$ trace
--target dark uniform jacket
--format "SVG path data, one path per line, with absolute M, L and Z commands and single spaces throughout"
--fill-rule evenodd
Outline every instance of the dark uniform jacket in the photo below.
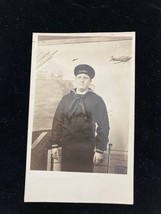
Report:
M 51 144 L 55 146 L 62 146 L 67 148 L 71 150 L 92 150 L 96 147 L 97 150 L 106 150 L 107 148 L 109 129 L 109 122 L 106 107 L 103 99 L 91 90 L 89 90 L 86 94 L 81 96 L 76 94 L 75 91 L 72 91 L 68 94 L 63 97 L 58 105 L 54 118 L 52 126 L 51 140 Z M 84 120 L 84 115 L 82 112 L 82 108 L 84 108 L 86 115 L 86 120 Z M 79 117 L 76 116 L 79 114 Z M 82 118 L 81 116 L 82 113 Z

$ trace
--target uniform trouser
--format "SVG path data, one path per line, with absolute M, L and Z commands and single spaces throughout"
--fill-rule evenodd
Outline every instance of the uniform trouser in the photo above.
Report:
M 61 169 L 62 171 L 79 172 L 93 172 L 93 159 L 94 151 L 92 150 L 87 151 L 73 150 L 65 148 L 62 148 L 62 162 Z

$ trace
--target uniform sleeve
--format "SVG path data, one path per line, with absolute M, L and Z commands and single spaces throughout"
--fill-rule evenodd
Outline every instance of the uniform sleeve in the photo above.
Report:
M 58 106 L 55 113 L 53 120 L 51 134 L 51 140 L 50 142 L 52 147 L 56 147 L 54 148 L 61 146 L 62 129 L 63 121 L 64 121 L 65 113 L 63 107 L 63 97 L 62 99 L 58 105 Z
M 98 104 L 97 103 L 96 114 L 96 118 L 97 128 L 96 133 L 97 131 L 96 140 L 96 150 L 100 150 L 102 151 L 107 150 L 107 144 L 109 140 L 108 138 L 109 134 L 109 120 L 107 112 L 106 106 L 102 98 L 100 98 L 100 100 Z

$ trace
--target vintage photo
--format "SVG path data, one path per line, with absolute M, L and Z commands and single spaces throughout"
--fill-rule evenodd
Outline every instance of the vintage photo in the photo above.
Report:
M 33 33 L 31 77 L 28 133 L 26 175 L 25 201 L 69 202 L 114 203 L 133 203 L 133 190 L 134 122 L 134 78 L 135 74 L 134 70 L 135 58 L 135 32 L 127 33 L 77 33 L 63 34 L 53 33 L 49 34 L 41 33 Z M 125 196 L 111 196 L 110 200 L 108 195 L 99 196 L 99 189 L 108 188 L 110 194 L 111 182 L 118 192 L 123 188 L 118 184 L 130 186 L 125 192 Z M 92 196 L 81 196 L 81 192 L 80 187 L 86 185 L 89 190 L 98 183 L 96 190 L 97 194 L 91 191 Z M 66 193 L 68 184 L 72 188 L 71 195 L 67 197 Z M 43 193 L 42 196 L 37 190 L 40 181 Z M 52 196 L 59 185 L 59 195 L 52 197 Z M 45 186 L 50 183 L 51 191 Z M 80 181 L 79 185 L 74 184 L 75 180 Z M 104 185 L 105 180 L 108 184 Z M 76 193 L 80 196 L 75 197 Z

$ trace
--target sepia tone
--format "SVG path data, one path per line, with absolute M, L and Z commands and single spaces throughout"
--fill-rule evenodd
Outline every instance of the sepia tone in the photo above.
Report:
M 125 52 L 120 54 L 122 55 L 132 56 L 131 55 L 131 37 L 105 37 L 91 36 L 93 37 L 86 36 L 82 37 L 48 36 L 39 36 L 38 41 L 37 63 L 35 95 L 34 108 L 34 119 L 32 139 L 31 166 L 31 170 L 61 170 L 61 157 L 59 161 L 53 160 L 47 148 L 47 145 L 50 139 L 51 129 L 51 125 L 54 113 L 59 102 L 63 95 L 67 94 L 70 90 L 74 88 L 74 80 L 65 79 L 64 70 L 65 64 L 62 65 L 55 62 L 56 55 L 59 54 L 59 45 L 65 44 L 63 45 L 87 44 L 92 43 L 90 44 L 108 43 L 110 53 L 109 57 L 105 55 L 107 51 L 103 50 L 99 54 L 103 57 L 107 67 L 112 67 L 113 72 L 118 72 L 117 76 L 116 80 L 121 77 L 122 84 L 125 83 L 124 88 L 119 88 L 119 86 L 115 86 L 115 90 L 119 90 L 126 93 L 121 96 L 123 102 L 122 107 L 128 110 L 130 102 L 130 98 L 127 91 L 130 78 L 130 71 L 127 70 L 130 68 L 131 63 L 130 61 L 131 57 L 127 60 L 116 58 L 112 58 L 114 51 L 118 56 L 120 50 Z M 128 155 L 127 142 L 128 139 L 125 135 L 113 142 L 110 141 L 107 152 L 104 153 L 104 160 L 102 164 L 94 167 L 94 172 L 126 174 L 127 172 Z M 70 58 L 70 63 L 74 65 L 80 61 L 82 53 L 75 51 Z M 120 121 L 119 115 L 117 123 L 125 123 L 124 131 L 120 125 L 121 130 L 117 132 L 117 137 L 119 133 L 122 135 L 124 134 L 119 132 L 128 132 L 128 111 L 125 119 L 124 116 L 124 121 Z M 107 106 L 110 122 L 114 120 L 114 109 Z M 105 91 L 103 88 L 101 95 L 106 98 Z M 109 100 L 112 98 L 108 97 L 107 100 L 107 105 L 110 105 Z M 96 51 L 100 50 L 96 45 Z M 95 47 L 93 47 L 91 51 L 95 51 Z M 121 94 L 118 93 L 118 100 Z M 62 55 L 62 57 L 67 57 L 67 55 Z M 95 84 L 91 86 L 95 89 Z M 110 130 L 110 132 L 114 132 L 114 130 Z M 121 65 L 124 70 L 121 70 Z M 105 75 L 99 78 L 104 78 Z M 100 74 L 98 70 L 97 75 Z M 97 60 L 99 58 L 97 54 Z M 121 63 L 122 65 L 115 63 Z M 118 70 L 118 65 L 120 70 Z M 70 73 L 72 73 L 71 69 Z

